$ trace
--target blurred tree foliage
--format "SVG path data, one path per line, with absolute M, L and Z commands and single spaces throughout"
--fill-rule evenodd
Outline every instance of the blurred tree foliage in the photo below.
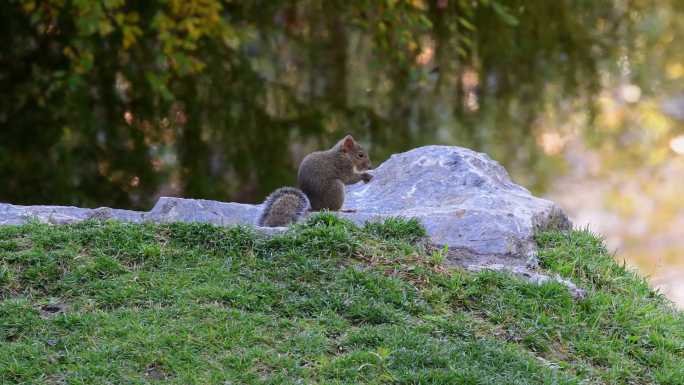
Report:
M 306 152 L 331 145 L 340 135 L 350 132 L 370 145 L 376 164 L 392 153 L 427 143 L 459 144 L 486 151 L 507 166 L 534 170 L 524 183 L 538 190 L 545 186 L 551 160 L 537 148 L 534 122 L 542 111 L 571 95 L 590 112 L 599 89 L 601 63 L 613 61 L 633 48 L 628 32 L 643 6 L 641 1 L 411 0 L 261 0 L 243 1 L 199 0 L 66 0 L 0 1 L 0 35 L 5 45 L 0 53 L 0 201 L 29 204 L 43 203 L 148 208 L 160 193 L 227 200 L 257 201 L 277 186 L 294 183 L 297 162 Z

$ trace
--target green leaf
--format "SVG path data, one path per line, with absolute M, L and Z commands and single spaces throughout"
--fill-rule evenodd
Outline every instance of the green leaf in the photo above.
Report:
M 465 27 L 467 29 L 471 31 L 475 31 L 476 29 L 474 25 L 469 21 L 466 19 L 462 17 L 458 17 L 458 19 L 459 23 Z
M 503 21 L 510 26 L 517 26 L 519 22 L 517 18 L 513 15 L 512 15 L 507 7 L 497 2 L 493 2 L 492 7 L 496 13 L 500 16 Z

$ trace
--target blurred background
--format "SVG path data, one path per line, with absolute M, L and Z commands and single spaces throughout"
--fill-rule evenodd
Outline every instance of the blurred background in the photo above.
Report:
M 684 2 L 680 0 L 535 0 L 277 0 L 23 1 L 0 1 L 0 147 L 0 201 L 18 204 L 48 204 L 149 210 L 159 196 L 168 195 L 256 203 L 277 186 L 294 184 L 297 165 L 306 152 L 330 146 L 345 133 L 352 133 L 369 147 L 375 165 L 394 153 L 425 144 L 459 145 L 486 152 L 508 169 L 514 180 L 537 194 L 559 202 L 577 225 L 603 234 L 618 259 L 639 270 L 680 306 L 684 304 Z

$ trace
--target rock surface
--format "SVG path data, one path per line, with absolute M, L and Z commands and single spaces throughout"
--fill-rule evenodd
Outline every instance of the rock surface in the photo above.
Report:
M 95 209 L 88 209 L 69 206 L 49 206 L 45 205 L 35 206 L 23 206 L 0 203 L 0 225 L 18 225 L 23 224 L 33 219 L 43 223 L 60 224 L 67 224 L 90 219 L 97 219 L 101 220 L 112 219 L 128 222 L 138 223 L 143 221 L 146 213 L 128 210 L 113 209 L 104 207 Z
M 534 262 L 535 243 L 533 237 L 536 230 L 550 228 L 569 229 L 571 224 L 560 208 L 550 201 L 532 196 L 528 190 L 512 182 L 505 169 L 487 155 L 463 148 L 443 146 L 426 146 L 393 156 L 373 171 L 374 179 L 368 184 L 356 184 L 348 188 L 345 207 L 358 210 L 351 214 L 341 214 L 357 222 L 391 216 L 415 217 L 419 219 L 425 227 L 433 243 L 447 246 L 453 256 L 464 262 L 483 264 L 502 263 L 508 265 L 523 265 Z
M 344 208 L 357 211 L 339 214 L 359 224 L 392 216 L 415 217 L 424 225 L 433 244 L 448 247 L 448 261 L 471 270 L 492 269 L 499 270 L 504 268 L 535 282 L 543 282 L 546 277 L 529 269 L 536 267 L 534 234 L 536 230 L 552 228 L 567 229 L 572 226 L 562 211 L 554 202 L 532 196 L 528 190 L 512 182 L 505 169 L 485 154 L 459 147 L 441 146 L 425 146 L 400 154 L 396 154 L 372 171 L 374 178 L 370 183 L 348 186 Z M 131 222 L 203 222 L 218 225 L 255 224 L 261 205 L 230 203 L 205 200 L 161 197 L 149 213 L 105 208 L 91 209 L 57 206 L 20 206 L 0 203 L 0 224 L 23 224 L 32 217 L 42 222 L 64 224 L 90 219 L 114 219 Z M 582 296 L 582 292 L 569 282 L 562 282 L 568 285 L 576 296 Z M 280 228 L 258 228 L 262 232 L 272 233 L 284 230 Z

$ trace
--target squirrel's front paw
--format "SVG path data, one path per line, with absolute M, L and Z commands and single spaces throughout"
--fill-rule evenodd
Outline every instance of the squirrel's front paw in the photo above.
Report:
M 368 183 L 373 177 L 371 174 L 367 173 L 363 173 L 361 176 L 362 179 L 364 183 Z

